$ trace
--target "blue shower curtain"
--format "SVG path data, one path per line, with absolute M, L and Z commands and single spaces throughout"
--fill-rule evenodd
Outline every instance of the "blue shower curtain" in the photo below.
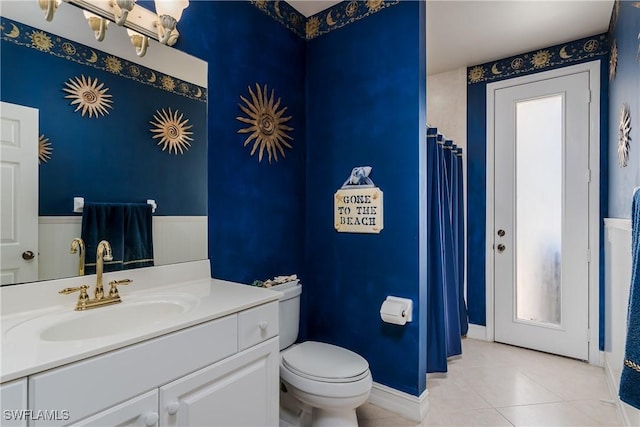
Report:
M 462 354 L 461 337 L 466 334 L 468 327 L 465 301 L 463 292 L 464 280 L 464 246 L 464 224 L 462 200 L 462 162 L 458 155 L 462 153 L 453 143 L 437 133 L 437 129 L 432 128 L 427 131 L 427 151 L 428 179 L 427 183 L 428 217 L 427 235 L 428 233 L 427 266 L 428 271 L 427 298 L 428 325 L 427 332 L 427 372 L 447 372 L 447 357 Z

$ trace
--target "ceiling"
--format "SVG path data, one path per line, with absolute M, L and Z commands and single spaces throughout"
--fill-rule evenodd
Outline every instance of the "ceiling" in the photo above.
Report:
M 463 67 L 479 64 L 605 32 L 607 31 L 614 0 L 520 0 L 498 1 L 470 0 L 447 0 L 443 1 L 427 0 L 427 74 L 435 74 Z M 339 1 L 319 0 L 289 0 L 288 3 L 307 17 L 339 3 Z

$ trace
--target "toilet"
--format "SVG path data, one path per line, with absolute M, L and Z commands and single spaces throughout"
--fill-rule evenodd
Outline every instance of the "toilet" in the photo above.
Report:
M 367 401 L 372 387 L 372 378 L 367 361 L 359 355 L 341 347 L 325 343 L 310 341 L 295 344 L 299 330 L 300 298 L 303 286 L 294 281 L 269 288 L 284 293 L 279 303 L 280 353 L 280 378 L 281 382 L 280 405 L 280 427 L 342 427 L 358 427 L 356 408 Z

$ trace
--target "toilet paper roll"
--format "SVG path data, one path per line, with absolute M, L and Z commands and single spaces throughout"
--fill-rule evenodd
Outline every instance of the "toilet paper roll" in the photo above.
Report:
M 407 305 L 401 302 L 390 300 L 385 300 L 382 305 L 380 311 L 381 318 L 385 323 L 389 323 L 399 325 L 405 325 L 407 321 L 406 311 Z

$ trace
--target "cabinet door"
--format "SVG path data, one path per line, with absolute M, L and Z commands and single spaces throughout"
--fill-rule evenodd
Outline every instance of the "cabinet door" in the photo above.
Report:
M 106 426 L 123 427 L 127 426 L 134 427 L 158 427 L 158 390 L 156 389 L 144 394 L 143 394 L 119 404 L 72 424 L 75 427 L 102 426 Z
M 207 427 L 226 426 L 277 426 L 279 422 L 279 345 L 276 337 L 210 366 L 202 369 L 160 388 L 160 427 L 173 426 Z
M 2 417 L 0 421 L 0 425 L 4 427 L 27 426 L 27 419 L 29 415 L 27 411 L 27 380 L 25 378 L 6 383 L 0 384 L 0 406 L 2 409 Z

